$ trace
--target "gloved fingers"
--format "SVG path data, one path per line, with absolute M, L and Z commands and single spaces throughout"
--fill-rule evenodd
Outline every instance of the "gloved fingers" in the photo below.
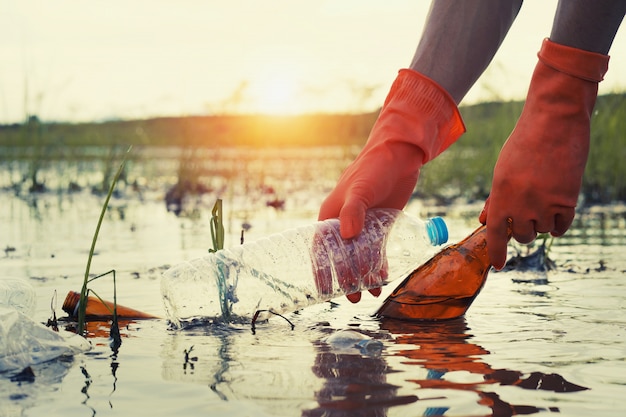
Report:
M 538 220 L 534 222 L 535 224 L 534 228 L 537 234 L 550 233 L 555 230 L 555 216 L 549 215 L 543 218 Z
M 372 288 L 368 290 L 374 297 L 379 297 L 382 291 L 382 287 L 383 283 L 387 280 L 388 276 L 388 262 L 387 257 L 383 256 L 379 259 L 380 263 L 380 269 L 377 271 L 370 274 L 366 281 L 369 286 L 376 285 L 381 285 L 381 287 Z
M 355 253 L 350 255 L 353 262 L 353 269 L 363 282 L 363 284 L 373 296 L 378 297 L 381 293 L 381 288 L 388 275 L 388 264 L 385 256 L 383 247 L 384 243 L 384 239 L 381 235 L 380 238 L 373 241 L 369 239 L 362 239 L 358 237 L 354 239 Z M 358 296 L 351 294 L 347 297 L 351 302 L 355 303 L 360 300 L 360 295 Z
M 358 288 L 369 288 L 372 295 L 377 296 L 381 294 L 381 287 L 388 274 L 387 261 L 384 255 L 383 246 L 385 242 L 384 236 L 375 234 L 368 236 L 363 236 L 358 233 L 353 237 L 346 239 L 341 232 L 345 226 L 354 226 L 353 218 L 360 216 L 358 230 L 362 230 L 365 220 L 366 205 L 357 198 L 345 204 L 339 216 L 340 233 L 334 228 L 321 228 L 314 235 L 312 245 L 312 252 L 314 264 L 316 286 L 320 294 L 328 295 L 336 293 L 337 287 L 344 293 L 351 302 L 356 303 L 362 298 Z M 343 217 L 346 213 L 348 217 Z
M 383 283 L 382 277 L 378 273 L 370 272 L 363 277 L 363 281 L 365 286 L 369 288 L 369 292 L 373 295 L 375 295 L 377 289 L 380 295 L 380 287 Z
M 360 285 L 359 279 L 360 275 L 357 264 L 356 266 L 354 253 L 351 253 L 349 246 L 345 246 L 336 230 L 332 227 L 324 227 L 317 230 L 312 239 L 311 255 L 315 274 L 315 281 L 318 292 L 322 295 L 332 295 L 336 293 L 336 285 L 344 293 L 348 294 L 357 291 Z
M 382 288 L 380 287 L 376 288 L 370 289 L 368 291 L 375 297 L 379 297 L 382 291 Z
M 318 215 L 318 220 L 325 220 L 331 218 L 339 218 L 340 222 L 340 231 L 342 238 L 347 239 L 353 238 L 359 234 L 363 228 L 366 211 L 369 207 L 367 199 L 357 194 L 359 190 L 355 191 L 353 186 L 348 192 L 341 189 L 336 189 L 325 199 L 320 208 Z
M 361 299 L 362 293 L 360 292 L 356 292 L 351 294 L 346 295 L 346 298 L 352 303 L 358 303 Z M 369 289 L 368 292 L 371 294 L 375 297 L 379 297 L 382 291 L 382 288 L 378 288 Z
M 327 196 L 321 205 L 318 215 L 318 220 L 324 220 L 332 218 L 338 218 L 340 212 L 343 205 L 343 196 L 337 197 L 335 196 L 342 194 L 337 190 L 333 190 L 333 192 Z
M 318 216 L 318 220 L 324 220 L 332 218 L 339 218 L 340 224 L 340 234 L 343 239 L 350 239 L 359 235 L 363 228 L 367 209 L 369 208 L 366 203 L 356 200 L 333 199 L 332 196 L 324 201 L 320 209 Z
M 570 227 L 575 215 L 575 209 L 572 207 L 564 207 L 559 209 L 556 213 L 548 215 L 543 222 L 537 222 L 535 230 L 539 233 L 550 233 L 552 236 L 557 237 L 562 236 Z
M 480 214 L 479 215 L 479 222 L 484 225 L 486 225 L 488 213 L 489 205 L 489 197 L 488 197 L 485 202 L 484 206 Z
M 356 199 L 352 199 L 345 202 L 339 213 L 340 229 L 340 234 L 343 239 L 350 239 L 355 237 L 360 234 L 364 226 L 366 211 L 368 207 L 366 203 L 361 200 Z
M 536 239 L 537 233 L 535 226 L 535 222 L 529 220 L 525 220 L 514 217 L 512 217 L 513 221 L 512 236 L 517 242 L 524 244 L 528 244 L 532 242 Z
M 358 303 L 361 299 L 362 293 L 360 292 L 350 294 L 346 295 L 346 297 L 350 302 L 354 303 Z M 382 291 L 382 288 L 374 288 L 368 290 L 370 294 L 371 294 L 375 297 L 381 296 L 380 295 Z
M 360 301 L 361 297 L 361 292 L 354 292 L 356 293 L 348 294 L 346 297 L 349 301 L 353 303 L 357 303 Z
M 320 234 L 314 233 L 311 251 L 311 257 L 313 264 L 313 268 L 315 275 L 315 282 L 319 295 L 329 295 L 334 293 L 333 285 L 333 281 L 332 264 L 325 255 L 327 249 L 326 248 L 324 242 L 324 237 Z
M 347 298 L 353 303 L 359 302 L 361 297 L 361 292 L 353 292 L 359 288 L 359 277 L 354 270 L 350 260 L 346 259 L 337 251 L 331 251 L 332 261 L 324 257 L 327 255 L 322 255 L 314 259 L 315 283 L 318 291 L 320 295 L 331 295 L 335 293 L 333 271 L 334 270 L 338 286 L 344 293 L 348 293 Z M 316 234 L 313 241 L 314 248 L 319 248 L 326 246 L 322 235 Z M 314 254 L 318 253 L 315 249 Z M 326 253 L 326 251 L 320 253 Z
M 353 163 L 341 177 L 338 185 L 324 201 L 321 206 L 318 217 L 319 220 L 324 220 L 330 218 L 339 218 L 340 222 L 340 231 L 342 238 L 347 239 L 353 238 L 361 232 L 363 228 L 366 210 L 373 207 L 373 202 L 375 195 L 375 190 L 380 188 L 376 182 L 376 178 L 371 177 L 371 173 L 367 172 L 356 178 L 354 176 Z
M 509 238 L 509 234 L 508 230 L 510 225 L 506 218 L 500 218 L 490 217 L 487 223 L 487 238 L 488 252 L 491 263 L 497 270 L 501 270 L 505 266 L 507 255 L 507 249 Z
M 575 209 L 572 207 L 567 207 L 562 209 L 559 213 L 555 214 L 554 219 L 554 227 L 550 234 L 555 237 L 561 236 L 568 230 L 572 223 L 575 215 Z
M 349 239 L 356 237 L 363 229 L 366 212 L 369 208 L 377 207 L 392 208 L 400 210 L 404 207 L 410 198 L 417 180 L 417 176 L 410 176 L 412 177 L 397 180 L 395 187 L 389 187 L 388 180 L 382 180 L 373 187 L 366 184 L 372 184 L 372 181 L 356 181 L 345 194 L 344 203 L 339 212 L 340 230 L 342 238 Z M 375 190 L 384 190 L 376 194 Z

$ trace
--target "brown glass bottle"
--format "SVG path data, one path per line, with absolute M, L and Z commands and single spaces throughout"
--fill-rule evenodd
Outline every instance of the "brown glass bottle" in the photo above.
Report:
M 113 303 L 108 301 L 102 301 L 98 298 L 93 296 L 87 296 L 86 317 L 93 318 L 108 318 L 112 317 Z M 158 317 L 124 306 L 117 304 L 116 309 L 118 319 L 119 318 L 136 319 L 153 319 Z M 78 316 L 78 309 L 80 298 L 80 293 L 72 291 L 70 291 L 67 295 L 62 308 L 69 316 L 74 317 Z
M 411 273 L 387 298 L 377 312 L 377 316 L 382 317 L 409 320 L 437 320 L 450 319 L 462 316 L 467 310 L 482 288 L 486 280 L 491 264 L 487 251 L 486 236 L 486 226 L 481 226 L 459 243 L 446 247 L 424 264 Z

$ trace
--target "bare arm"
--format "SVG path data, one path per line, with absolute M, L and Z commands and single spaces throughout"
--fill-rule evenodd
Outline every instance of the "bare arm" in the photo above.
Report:
M 586 0 L 560 0 L 558 5 L 550 38 L 553 42 L 581 49 L 606 55 L 608 52 L 626 11 L 626 1 L 620 0 L 613 1 L 609 0 L 590 1 Z
M 425 29 L 413 58 L 410 68 L 427 76 L 440 84 L 453 98 L 458 104 L 487 67 L 498 49 L 521 8 L 522 0 L 434 0 L 431 6 Z M 595 1 L 589 3 L 596 5 Z

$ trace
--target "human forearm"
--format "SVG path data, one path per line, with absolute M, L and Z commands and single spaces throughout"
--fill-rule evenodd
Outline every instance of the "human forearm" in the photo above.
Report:
M 520 10 L 522 0 L 434 0 L 431 6 L 425 29 L 413 58 L 410 68 L 427 76 L 441 85 L 453 98 L 458 104 L 488 66 Z
M 626 1 L 620 0 L 602 0 L 598 1 L 580 0 L 561 0 L 558 5 L 550 38 L 555 43 L 606 55 L 608 52 L 626 11 Z

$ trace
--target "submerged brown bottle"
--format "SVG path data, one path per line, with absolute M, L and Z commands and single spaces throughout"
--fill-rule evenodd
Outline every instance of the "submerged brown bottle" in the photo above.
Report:
M 462 316 L 467 310 L 482 288 L 486 280 L 491 264 L 487 251 L 486 236 L 486 226 L 481 226 L 459 243 L 446 247 L 427 262 L 411 273 L 387 298 L 377 312 L 376 316 L 407 320 L 437 320 L 450 319 Z
M 98 298 L 93 296 L 87 296 L 86 317 L 91 318 L 111 318 L 114 304 L 108 301 L 102 301 Z M 138 319 L 153 319 L 158 317 L 134 309 L 117 304 L 116 308 L 117 318 Z M 78 315 L 78 311 L 80 299 L 80 293 L 72 291 L 70 291 L 67 295 L 62 308 L 70 317 L 75 317 Z

